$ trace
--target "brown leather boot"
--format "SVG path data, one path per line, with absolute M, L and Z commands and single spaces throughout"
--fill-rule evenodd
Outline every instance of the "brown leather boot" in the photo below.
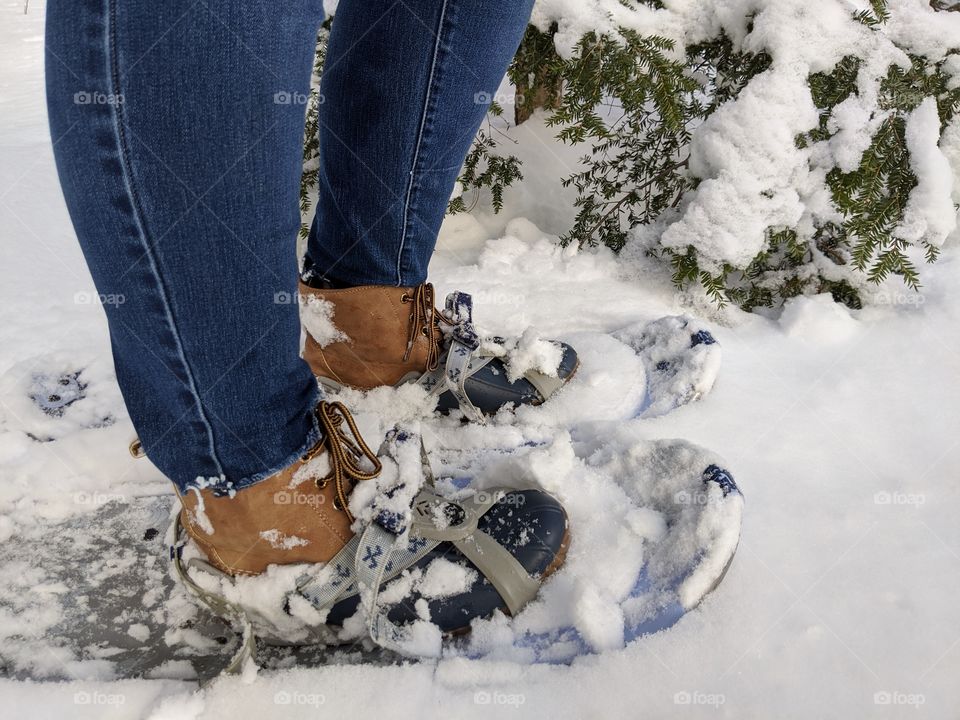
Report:
M 469 309 L 463 316 L 457 308 L 457 297 L 470 298 L 460 293 L 448 300 L 448 315 L 436 310 L 433 285 L 426 283 L 417 287 L 361 286 L 342 289 L 318 289 L 300 283 L 301 301 L 306 304 L 318 299 L 330 303 L 333 311 L 332 323 L 342 336 L 322 346 L 308 330 L 303 355 L 322 385 L 331 390 L 343 385 L 367 391 L 378 386 L 421 380 L 423 386 L 438 397 L 437 408 L 444 412 L 460 408 L 468 418 L 479 419 L 509 405 L 538 404 L 548 399 L 573 377 L 579 363 L 577 353 L 566 343 L 553 342 L 557 364 L 555 368 L 526 368 L 519 377 L 513 377 L 502 356 L 508 352 L 503 338 L 487 338 L 488 344 L 502 346 L 499 353 L 483 347 L 473 327 Z M 449 350 L 451 341 L 445 334 L 458 339 L 454 354 Z
M 308 303 L 314 298 L 330 302 L 333 307 L 333 323 L 347 337 L 322 346 L 308 332 L 303 356 L 318 377 L 358 389 L 368 390 L 381 385 L 395 385 L 404 380 L 417 378 L 438 366 L 442 334 L 439 328 L 434 303 L 433 287 L 429 284 L 408 288 L 389 286 L 361 286 L 342 289 L 316 289 L 300 283 L 301 300 Z
M 348 411 L 341 403 L 321 403 L 316 410 L 325 435 L 310 452 L 292 465 L 260 482 L 236 492 L 233 497 L 215 495 L 212 489 L 191 490 L 182 496 L 181 522 L 187 533 L 207 555 L 211 564 L 230 575 L 252 575 L 263 573 L 270 564 L 316 563 L 329 561 L 350 540 L 353 518 L 347 506 L 353 483 L 377 477 L 381 464 L 361 438 Z M 359 463 L 365 456 L 373 470 L 364 470 Z M 353 436 L 345 434 L 344 424 Z

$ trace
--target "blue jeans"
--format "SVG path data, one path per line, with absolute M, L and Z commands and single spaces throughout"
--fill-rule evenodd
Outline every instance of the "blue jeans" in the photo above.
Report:
M 323 18 L 322 0 L 226 0 L 209 4 L 204 0 L 49 0 L 46 47 L 48 109 L 58 171 L 68 209 L 99 294 L 125 301 L 105 306 L 118 380 L 133 424 L 150 459 L 182 489 L 201 482 L 227 490 L 244 488 L 291 464 L 320 437 L 313 410 L 320 397 L 313 375 L 299 355 L 296 239 L 305 106 L 317 30 Z M 408 285 L 422 283 L 457 172 L 526 26 L 533 0 L 341 0 L 330 40 L 322 90 L 320 195 L 305 262 L 315 273 L 342 283 Z

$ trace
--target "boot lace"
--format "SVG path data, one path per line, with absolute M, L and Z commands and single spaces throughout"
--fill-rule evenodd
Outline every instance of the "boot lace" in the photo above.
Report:
M 442 350 L 441 346 L 443 334 L 440 328 L 440 322 L 450 324 L 449 320 L 441 313 L 436 310 L 434 289 L 431 283 L 424 283 L 414 289 L 413 294 L 404 293 L 400 300 L 405 303 L 413 303 L 413 311 L 409 328 L 406 350 L 403 359 L 404 363 L 408 360 L 417 340 L 418 333 L 426 337 L 428 343 L 427 356 L 427 371 L 433 371 L 438 367 Z
M 356 519 L 348 507 L 348 496 L 357 482 L 374 479 L 381 473 L 382 465 L 376 454 L 372 452 L 361 436 L 351 414 L 341 402 L 324 402 L 318 405 L 316 412 L 324 433 L 324 438 L 303 458 L 308 461 L 324 450 L 328 452 L 330 469 L 327 475 L 316 480 L 316 484 L 319 489 L 325 488 L 332 480 L 335 484 L 336 497 L 335 506 L 344 512 L 351 523 Z M 373 467 L 372 471 L 364 470 L 360 462 L 365 458 Z

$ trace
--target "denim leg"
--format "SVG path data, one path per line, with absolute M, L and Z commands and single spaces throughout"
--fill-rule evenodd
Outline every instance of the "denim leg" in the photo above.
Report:
M 202 479 L 227 489 L 244 487 L 288 465 L 319 437 L 313 411 L 319 394 L 313 376 L 300 357 L 295 242 L 299 224 L 298 197 L 304 110 L 317 27 L 323 18 L 322 0 L 219 0 L 49 0 L 46 45 L 48 108 L 58 170 L 70 215 L 98 291 L 125 300 L 106 307 L 116 372 L 130 416 L 150 459 L 182 489 Z
M 446 207 L 463 161 L 526 28 L 533 0 L 341 0 L 334 20 L 321 87 L 319 196 L 304 266 L 307 273 L 343 283 L 411 286 L 423 282 Z

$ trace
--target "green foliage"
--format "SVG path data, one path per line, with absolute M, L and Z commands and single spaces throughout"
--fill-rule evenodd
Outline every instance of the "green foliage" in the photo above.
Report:
M 516 90 L 514 113 L 514 122 L 518 125 L 524 122 L 539 108 L 553 109 L 557 107 L 562 96 L 564 65 L 556 51 L 554 41 L 557 26 L 555 22 L 548 31 L 544 32 L 532 25 L 528 26 L 519 48 L 508 70 L 508 75 Z
M 695 96 L 701 85 L 685 72 L 685 64 L 667 56 L 675 48 L 669 39 L 642 35 L 623 27 L 616 37 L 588 33 L 578 42 L 572 59 L 564 65 L 565 90 L 558 108 L 548 120 L 548 125 L 561 127 L 556 137 L 569 144 L 589 144 L 589 153 L 583 158 L 585 169 L 563 179 L 563 185 L 576 187 L 578 212 L 573 228 L 561 238 L 563 244 L 595 245 L 601 242 L 617 251 L 625 244 L 628 230 L 657 217 L 664 210 L 677 204 L 691 184 L 685 172 L 691 122 L 703 116 L 703 105 Z
M 703 110 L 703 117 L 708 116 L 722 104 L 735 99 L 750 80 L 768 69 L 771 63 L 771 57 L 765 52 L 756 53 L 740 52 L 735 49 L 730 39 L 724 34 L 716 39 L 689 47 L 687 51 L 689 73 L 704 79 L 701 92 L 708 100 Z
M 835 263 L 844 264 L 848 261 L 871 282 L 878 283 L 892 275 L 899 276 L 908 287 L 918 289 L 920 284 L 919 271 L 906 254 L 910 244 L 893 234 L 902 221 L 910 194 L 918 182 L 911 169 L 906 137 L 906 119 L 927 97 L 935 98 L 943 127 L 960 109 L 960 89 L 949 89 L 949 78 L 943 70 L 943 63 L 933 64 L 920 56 L 911 56 L 910 68 L 891 66 L 881 81 L 877 112 L 880 123 L 858 167 L 850 173 L 834 167 L 826 178 L 834 204 L 844 219 L 834 236 Z M 800 145 L 829 139 L 828 122 L 834 107 L 856 92 L 860 63 L 855 57 L 845 57 L 831 73 L 811 76 L 810 83 L 814 101 L 820 111 L 820 127 L 797 139 Z M 934 262 L 939 249 L 925 240 L 920 240 L 927 262 Z
M 603 244 L 618 252 L 636 227 L 651 224 L 679 206 L 700 180 L 688 171 L 690 141 L 699 126 L 723 104 L 733 101 L 751 80 L 769 69 L 772 60 L 765 52 L 742 52 L 724 35 L 678 50 L 668 38 L 644 35 L 623 26 L 610 33 L 589 32 L 580 39 L 569 58 L 560 58 L 554 46 L 555 25 L 546 32 L 530 26 L 508 73 L 517 92 L 512 121 L 519 125 L 540 108 L 548 110 L 547 125 L 556 128 L 558 140 L 584 150 L 580 169 L 559 180 L 576 191 L 576 219 L 560 241 L 582 247 Z M 910 67 L 890 66 L 883 78 L 863 78 L 864 62 L 851 54 L 830 70 L 809 76 L 810 94 L 819 114 L 817 125 L 795 139 L 801 149 L 831 140 L 835 108 L 872 82 L 880 82 L 871 126 L 877 128 L 857 167 L 848 172 L 833 167 L 825 179 L 833 207 L 832 217 L 814 217 L 812 227 L 768 227 L 764 249 L 744 267 L 703 262 L 695 245 L 681 250 L 654 246 L 648 252 L 670 264 L 674 283 L 681 289 L 697 283 L 718 306 L 732 303 L 747 310 L 776 306 L 799 294 L 829 292 L 837 302 L 860 308 L 859 288 L 897 275 L 912 289 L 920 286 L 919 272 L 908 256 L 910 243 L 895 236 L 916 183 L 906 142 L 906 118 L 928 97 L 936 100 L 942 129 L 960 110 L 960 88 L 953 88 L 944 63 L 910 55 Z M 495 102 L 465 161 L 459 180 L 464 193 L 450 202 L 449 213 L 468 212 L 487 194 L 494 212 L 502 210 L 505 191 L 523 178 L 518 157 L 501 153 L 501 143 L 513 141 L 502 108 Z M 300 209 L 306 214 L 316 182 L 317 129 L 320 98 L 314 89 L 308 110 Z M 869 0 L 869 7 L 851 17 L 877 33 L 890 18 L 886 0 Z M 320 33 L 315 74 L 320 72 L 329 24 Z M 662 7 L 658 0 L 618 0 L 626 7 Z M 935 9 L 957 9 L 954 0 L 931 0 Z M 936 260 L 937 246 L 921 240 L 928 261 Z
M 830 293 L 835 300 L 854 308 L 862 307 L 859 295 L 848 280 L 824 277 L 816 271 L 813 262 L 814 248 L 827 257 L 835 250 L 836 226 L 828 223 L 816 232 L 812 245 L 799 237 L 796 230 L 789 228 L 769 229 L 766 247 L 744 268 L 738 269 L 728 264 L 716 275 L 700 269 L 694 247 L 689 247 L 685 253 L 669 253 L 674 282 L 680 289 L 692 283 L 699 283 L 713 302 L 722 308 L 731 302 L 748 312 L 760 307 L 773 307 L 781 305 L 787 299 L 812 291 L 818 293 Z
M 680 84 L 669 88 L 674 100 L 666 106 L 648 89 L 661 83 L 645 63 L 651 51 L 670 49 L 638 43 L 636 38 L 611 43 L 610 49 L 592 35 L 585 36 L 572 63 L 579 81 L 569 83 L 555 120 L 566 124 L 558 137 L 572 143 L 593 142 L 585 170 L 564 180 L 577 186 L 579 212 L 576 223 L 564 240 L 588 244 L 602 242 L 616 250 L 624 245 L 630 228 L 654 220 L 697 184 L 682 171 L 691 129 L 724 103 L 734 99 L 750 79 L 769 68 L 770 58 L 764 54 L 736 53 L 726 37 L 688 48 L 685 68 L 660 66 L 666 72 L 707 79 L 695 90 Z M 935 97 L 943 128 L 960 109 L 960 89 L 952 88 L 942 62 L 936 64 L 912 55 L 910 68 L 891 66 L 880 84 L 877 130 L 856 171 L 845 173 L 836 167 L 827 175 L 827 185 L 841 222 L 819 221 L 811 233 L 801 237 L 796 228 L 769 228 L 765 248 L 744 268 L 725 265 L 714 271 L 703 270 L 695 246 L 682 251 L 663 249 L 657 253 L 670 261 L 675 284 L 681 289 L 697 283 L 720 307 L 731 302 L 747 310 L 777 306 L 790 297 L 811 292 L 830 292 L 836 301 L 858 308 L 862 303 L 857 287 L 864 280 L 878 284 L 890 276 L 899 276 L 909 288 L 919 288 L 919 272 L 907 254 L 910 243 L 894 235 L 916 183 L 906 143 L 906 117 L 927 98 Z M 831 139 L 831 116 L 837 105 L 858 92 L 862 62 L 850 55 L 829 72 L 813 74 L 809 79 L 812 99 L 820 111 L 818 126 L 796 140 L 803 148 Z M 871 7 L 854 18 L 874 30 L 889 20 L 885 0 L 871 0 Z M 601 98 L 615 100 L 625 115 L 641 118 L 637 124 L 598 117 Z M 670 138 L 654 158 L 643 153 L 649 137 Z M 920 240 L 928 262 L 937 259 L 937 246 Z M 658 188 L 660 196 L 638 196 L 649 182 Z M 623 86 L 639 87 L 640 102 L 633 102 Z M 632 172 L 612 173 L 630 164 Z
M 918 182 L 911 169 L 906 137 L 906 117 L 928 97 L 935 98 L 943 128 L 960 110 L 960 89 L 952 89 L 942 63 L 933 64 L 921 57 L 911 56 L 910 68 L 891 66 L 881 81 L 875 115 L 879 125 L 857 168 L 849 173 L 835 167 L 827 174 L 827 186 L 842 223 L 821 222 L 810 237 L 799 237 L 795 228 L 770 228 L 766 247 L 745 269 L 726 266 L 715 276 L 700 269 L 694 247 L 683 254 L 672 253 L 673 280 L 680 288 L 697 281 L 720 306 L 730 301 L 749 311 L 759 306 L 775 307 L 791 296 L 811 292 L 830 292 L 836 301 L 858 309 L 861 305 L 857 277 L 876 284 L 896 275 L 910 288 L 919 289 L 919 271 L 907 254 L 910 244 L 894 234 L 903 219 L 909 197 Z M 796 139 L 801 148 L 831 139 L 830 123 L 834 109 L 858 91 L 862 61 L 847 55 L 829 72 L 813 74 L 809 79 L 812 100 L 819 110 L 819 125 Z M 856 19 L 872 28 L 882 24 L 888 17 L 883 0 L 873 0 L 872 9 L 856 15 Z M 924 240 L 919 241 L 928 262 L 935 261 L 939 248 Z
M 503 193 L 505 188 L 517 181 L 522 180 L 521 163 L 515 156 L 501 156 L 494 152 L 498 144 L 493 135 L 494 131 L 488 121 L 486 128 L 480 130 L 466 158 L 458 180 L 465 192 L 474 191 L 474 199 L 468 207 L 463 194 L 450 200 L 448 213 L 468 212 L 474 208 L 479 200 L 481 188 L 487 188 L 491 194 L 491 203 L 495 212 L 499 213 L 503 205 Z M 502 109 L 494 102 L 490 111 L 493 116 L 503 115 Z
M 816 73 L 810 76 L 809 84 L 814 105 L 819 109 L 819 124 L 817 128 L 797 138 L 798 147 L 806 147 L 813 143 L 828 140 L 831 134 L 828 128 L 833 108 L 856 92 L 861 60 L 853 56 L 845 56 L 830 73 Z
M 319 82 L 326 56 L 327 44 L 332 18 L 328 18 L 319 29 L 312 75 L 310 95 L 307 102 L 303 154 L 303 168 L 301 176 L 299 195 L 299 204 L 301 216 L 300 238 L 305 239 L 309 234 L 308 218 L 318 183 L 319 163 L 319 110 L 323 100 L 319 88 Z
M 876 28 L 888 21 L 890 16 L 887 6 L 887 0 L 869 0 L 870 8 L 857 12 L 854 16 L 856 20 L 872 28 Z
M 469 204 L 463 195 L 453 198 L 448 205 L 448 213 L 470 212 L 478 204 L 485 191 L 490 194 L 492 208 L 496 214 L 502 209 L 504 191 L 514 183 L 522 179 L 521 162 L 515 155 L 502 155 L 497 151 L 502 141 L 515 142 L 508 135 L 509 125 L 504 129 L 495 130 L 491 119 L 505 117 L 503 109 L 496 101 L 490 105 L 487 124 L 479 131 L 466 158 L 458 181 L 464 193 L 472 192 L 473 197 Z M 514 107 L 514 124 L 518 125 L 525 121 L 539 108 L 554 108 L 559 101 L 563 74 L 563 64 L 556 52 L 553 40 L 556 24 L 546 33 L 530 25 L 508 70 L 508 75 L 515 88 Z

